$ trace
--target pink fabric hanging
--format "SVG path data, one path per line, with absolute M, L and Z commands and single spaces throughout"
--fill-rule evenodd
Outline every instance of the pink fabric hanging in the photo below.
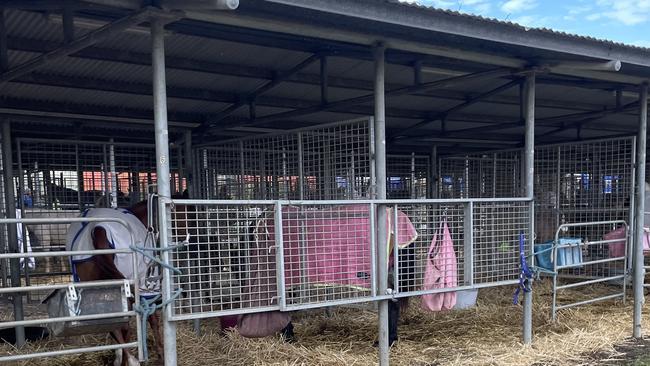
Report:
M 451 288 L 457 287 L 457 261 L 453 246 L 453 243 L 446 219 L 440 226 L 433 239 L 427 255 L 427 263 L 424 276 L 424 290 Z M 433 311 L 450 310 L 456 305 L 456 292 L 446 292 L 422 295 L 422 307 L 426 310 Z

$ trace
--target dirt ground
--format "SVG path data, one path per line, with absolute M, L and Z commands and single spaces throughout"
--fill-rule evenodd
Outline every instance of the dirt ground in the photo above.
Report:
M 596 353 L 592 355 L 586 355 L 586 362 L 594 365 L 611 366 L 635 366 L 650 365 L 650 339 L 646 338 L 640 340 L 630 339 L 614 347 L 614 352 L 604 353 Z

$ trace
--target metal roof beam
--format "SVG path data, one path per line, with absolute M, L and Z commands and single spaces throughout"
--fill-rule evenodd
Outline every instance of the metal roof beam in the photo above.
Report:
M 105 107 L 82 105 L 67 103 L 57 103 L 28 101 L 15 98 L 0 98 L 0 115 L 32 116 L 40 117 L 64 118 L 94 122 L 106 122 L 140 124 L 153 124 L 152 112 L 125 108 Z M 192 128 L 197 126 L 202 119 L 202 116 L 184 113 L 176 113 L 170 112 L 170 125 Z
M 568 121 L 564 120 L 559 128 L 547 132 L 541 135 L 542 137 L 549 136 L 571 129 L 575 128 L 579 130 L 583 129 L 585 126 L 598 120 L 608 115 L 617 114 L 638 108 L 639 103 L 638 101 L 611 109 L 607 109 L 599 112 L 593 112 L 578 114 L 567 116 Z M 576 121 L 570 122 L 575 119 L 579 119 Z M 553 118 L 561 118 L 561 116 Z
M 98 29 L 90 32 L 79 38 L 59 48 L 46 53 L 4 72 L 0 76 L 0 86 L 13 79 L 29 73 L 36 70 L 52 61 L 75 53 L 96 43 L 100 42 L 135 25 L 142 23 L 157 13 L 149 7 L 124 17 Z
M 256 99 L 261 95 L 276 87 L 286 80 L 300 71 L 308 67 L 312 64 L 320 59 L 321 55 L 312 55 L 292 68 L 286 71 L 276 73 L 272 80 L 257 88 L 241 98 L 240 100 L 232 104 L 212 117 L 208 119 L 209 123 L 218 123 L 233 113 L 242 106 L 253 103 L 256 103 Z M 252 113 L 251 116 L 254 117 L 255 113 Z M 252 112 L 255 107 L 251 107 Z M 206 125 L 201 127 L 208 127 Z
M 0 72 L 3 72 L 7 70 L 9 65 L 8 56 L 8 37 L 6 28 L 5 17 L 5 9 L 0 8 Z
M 437 114 L 434 118 L 424 120 L 402 130 L 399 135 L 393 138 L 397 138 L 407 136 L 406 133 L 418 129 L 438 120 L 446 119 L 448 116 L 482 101 L 491 96 L 495 95 L 520 84 L 520 80 L 514 80 L 489 91 L 478 95 L 441 113 Z
M 241 14 L 220 14 L 216 12 L 201 12 L 187 11 L 186 18 L 207 22 L 288 34 L 297 34 L 308 37 L 362 45 L 370 47 L 379 40 L 386 44 L 387 48 L 419 54 L 439 56 L 482 64 L 521 69 L 532 65 L 528 60 L 448 47 L 401 38 L 389 37 L 380 33 L 359 32 L 326 26 L 274 17 L 270 14 L 255 16 Z M 363 18 L 358 12 L 367 12 L 384 3 L 377 1 L 361 1 L 335 0 L 325 2 L 321 0 L 286 0 L 287 4 L 303 7 L 312 7 L 320 11 L 331 12 L 336 6 L 351 7 L 350 12 L 342 15 Z M 571 71 L 565 72 L 561 69 L 552 72 L 556 73 L 626 84 L 641 84 L 648 79 L 638 77 L 593 71 Z M 628 54 L 610 55 L 602 58 L 609 61 L 613 58 L 627 62 L 650 67 L 647 54 L 642 57 L 630 58 Z M 389 24 L 392 15 L 405 16 L 404 6 L 400 6 L 396 14 L 376 13 L 377 21 Z M 412 16 L 426 19 L 427 24 L 435 24 L 433 14 L 423 14 L 420 8 L 418 14 L 414 12 Z M 612 52 L 609 48 L 599 46 L 589 50 L 595 52 L 589 57 L 597 57 L 605 51 Z M 460 16 L 452 16 L 446 22 L 457 27 L 464 23 Z M 487 39 L 493 41 L 498 40 L 498 33 L 486 30 L 484 25 L 480 30 L 490 35 Z M 405 17 L 403 26 L 412 26 L 409 17 Z M 555 39 L 555 44 L 565 46 L 570 42 L 559 42 Z M 454 34 L 448 28 L 440 32 Z M 583 42 L 577 42 L 576 47 L 584 46 Z M 519 37 L 527 40 L 528 34 L 524 38 L 519 30 Z M 537 44 L 529 44 L 530 47 L 539 48 Z M 477 29 L 477 25 L 472 25 L 473 29 Z M 484 39 L 484 37 L 474 37 Z
M 476 80 L 488 78 L 496 78 L 517 73 L 511 69 L 501 68 L 490 70 L 426 83 L 418 85 L 414 85 L 390 90 L 385 93 L 386 97 L 391 97 L 403 95 L 407 95 L 434 89 L 440 89 L 448 87 L 472 80 Z M 346 108 L 374 101 L 374 93 L 362 96 L 333 102 L 323 105 L 319 104 L 309 107 L 286 112 L 279 113 L 262 117 L 244 124 L 246 126 L 251 126 L 264 124 L 284 119 L 288 119 L 341 108 Z M 228 128 L 233 126 L 211 126 L 220 129 Z
M 150 84 L 131 83 L 97 79 L 80 78 L 61 75 L 52 75 L 33 73 L 10 82 L 31 85 L 40 85 L 83 90 L 93 90 L 135 95 L 150 96 L 152 88 Z M 237 94 L 209 90 L 168 87 L 167 94 L 169 98 L 177 99 L 194 100 L 224 103 L 235 103 L 241 99 Z M 294 109 L 311 107 L 316 101 L 300 99 L 273 97 L 261 97 L 256 100 L 257 105 L 277 108 Z M 388 115 L 396 118 L 423 119 L 429 116 L 431 112 L 405 109 L 401 108 L 389 108 Z M 354 114 L 367 114 L 366 109 L 353 108 L 334 108 L 333 112 L 348 112 Z
M 92 90 L 146 96 L 150 96 L 152 88 L 149 84 L 126 83 L 107 80 L 81 78 L 62 75 L 52 75 L 33 73 L 10 82 L 32 85 L 42 85 L 82 90 Z M 208 90 L 167 87 L 167 97 L 174 99 L 196 100 L 223 103 L 234 103 L 239 100 L 238 94 L 220 92 Z M 300 99 L 272 97 L 258 97 L 257 105 L 277 108 L 294 109 L 307 108 L 313 106 L 316 101 Z M 389 107 L 386 115 L 392 118 L 411 119 L 428 119 L 435 112 Z M 450 121 L 463 121 L 479 123 L 499 123 L 504 119 L 496 116 L 483 115 L 456 114 Z M 333 108 L 330 112 L 344 113 L 360 115 L 372 115 L 372 106 L 352 106 L 341 108 Z M 197 116 L 196 121 L 203 120 L 206 118 Z M 237 120 L 236 122 L 243 124 L 247 121 Z M 193 126 L 198 128 L 198 123 Z
M 179 70 L 256 79 L 271 80 L 276 71 L 258 67 L 251 66 L 202 61 L 175 57 L 167 57 L 166 62 L 167 69 Z M 109 49 L 94 47 L 90 47 L 70 56 L 86 60 L 99 60 L 119 63 L 150 66 L 150 55 L 142 53 Z M 58 47 L 59 43 L 28 39 L 8 37 L 8 45 L 11 50 L 42 53 L 47 52 Z M 327 82 L 329 88 L 336 88 L 371 91 L 373 87 L 370 81 L 329 76 Z M 546 100 L 538 100 L 538 107 L 559 108 L 570 110 L 586 110 L 595 109 L 600 106 L 580 103 Z M 603 89 L 614 88 L 613 84 L 594 84 L 590 82 L 548 79 L 540 78 L 539 83 L 544 84 Z M 467 94 L 455 91 L 428 91 L 426 92 L 413 94 L 418 96 L 431 97 L 449 100 L 464 101 L 469 98 L 473 98 L 475 94 Z M 297 73 L 287 78 L 287 82 L 297 83 L 307 85 L 321 85 L 321 76 L 315 74 Z M 519 103 L 518 99 L 505 96 L 495 96 L 484 101 L 487 102 L 512 105 Z M 387 84 L 390 89 L 402 87 L 404 85 Z

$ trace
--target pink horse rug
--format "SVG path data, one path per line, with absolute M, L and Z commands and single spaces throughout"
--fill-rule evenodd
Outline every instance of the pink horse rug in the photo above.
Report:
M 364 288 L 371 288 L 371 251 L 369 211 L 367 205 L 344 205 L 323 210 L 307 209 L 302 210 L 296 207 L 284 207 L 282 231 L 284 253 L 285 285 L 289 287 L 303 284 L 318 285 L 339 285 Z M 389 229 L 388 248 L 390 254 L 395 227 L 398 232 L 399 248 L 404 248 L 416 240 L 418 234 L 407 215 L 398 211 L 398 223 L 394 226 L 392 209 L 388 209 L 387 225 Z M 269 248 L 276 248 L 274 218 L 265 218 L 258 223 L 256 231 L 257 241 Z
M 427 262 L 424 277 L 424 290 L 449 289 L 457 287 L 457 260 L 451 236 L 446 219 L 440 226 L 433 239 L 427 255 Z M 456 292 L 442 292 L 422 295 L 422 305 L 424 309 L 431 311 L 452 310 L 456 303 Z
M 324 287 L 341 286 L 365 290 L 371 288 L 372 259 L 370 234 L 371 230 L 370 217 L 367 205 L 344 205 L 325 209 L 300 208 L 289 206 L 283 208 L 282 242 L 285 279 L 285 288 L 289 291 L 299 286 Z M 278 247 L 275 238 L 275 225 L 273 212 L 269 212 L 257 222 L 253 235 L 254 239 L 250 249 L 250 276 L 244 289 L 244 307 L 264 307 L 277 304 L 277 293 L 276 255 Z M 287 325 L 290 319 L 288 313 L 274 312 L 251 314 L 240 317 L 238 327 L 243 336 L 256 337 L 268 336 L 278 332 Z M 390 254 L 397 229 L 398 247 L 403 248 L 414 242 L 418 238 L 418 233 L 406 214 L 398 212 L 397 225 L 393 223 L 394 219 L 392 209 L 387 209 L 388 243 L 387 250 Z

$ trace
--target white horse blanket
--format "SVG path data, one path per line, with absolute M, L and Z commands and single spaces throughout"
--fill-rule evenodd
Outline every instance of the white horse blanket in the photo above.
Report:
M 93 232 L 95 228 L 101 228 L 105 230 L 111 249 L 129 249 L 133 245 L 143 248 L 152 248 L 154 244 L 153 238 L 147 239 L 147 227 L 132 213 L 125 209 L 115 208 L 92 208 L 84 211 L 80 217 L 95 218 L 119 218 L 127 223 L 128 228 L 120 223 L 114 221 L 74 223 L 68 228 L 66 246 L 67 251 L 79 251 L 94 250 L 93 241 Z M 140 253 L 136 254 L 138 265 L 134 274 L 134 255 L 130 253 L 122 253 L 114 255 L 114 262 L 118 270 L 123 274 L 126 279 L 132 279 L 138 281 L 142 296 L 152 295 L 159 292 L 159 281 L 147 281 L 148 270 L 151 260 Z M 92 255 L 76 255 L 71 258 L 75 281 L 78 281 L 74 268 L 74 264 L 89 260 Z

